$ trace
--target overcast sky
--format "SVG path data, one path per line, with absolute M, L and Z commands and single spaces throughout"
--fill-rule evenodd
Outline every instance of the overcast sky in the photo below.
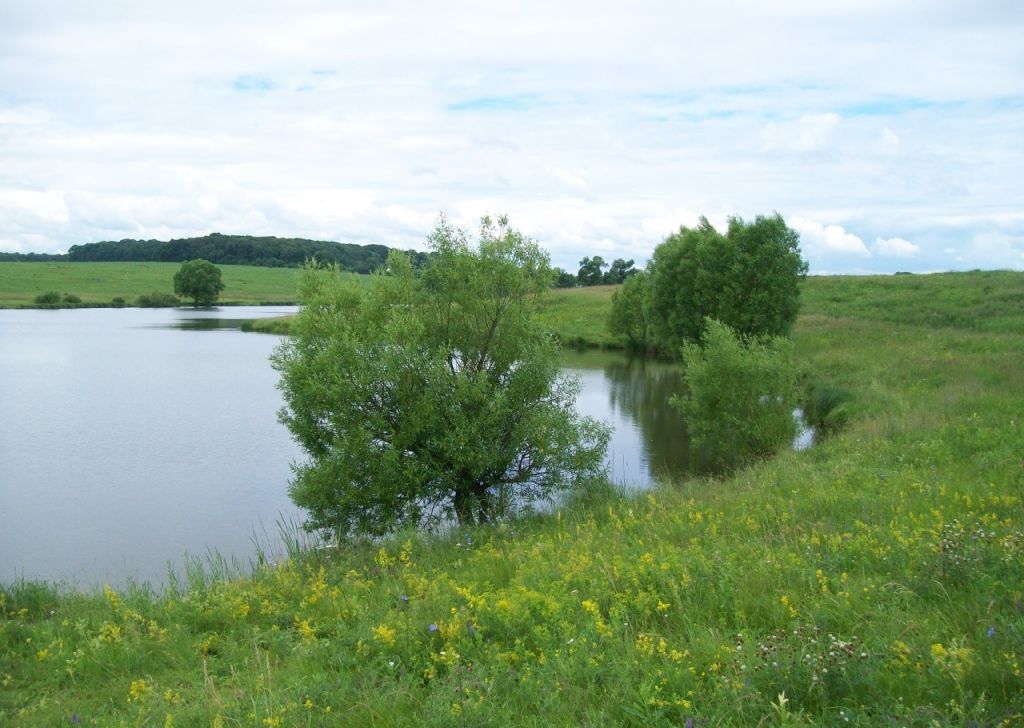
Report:
M 798 233 L 813 274 L 1024 267 L 1024 2 L 926 0 L 651 2 L 333 2 L 128 2 L 0 0 L 0 251 L 60 252 L 75 244 L 113 239 L 185 237 L 212 232 L 306 237 L 422 249 L 440 211 L 469 229 L 486 213 L 501 213 L 548 249 L 555 263 L 574 271 L 585 254 L 645 262 L 664 236 L 704 215 L 719 226 L 730 216 L 781 213 Z

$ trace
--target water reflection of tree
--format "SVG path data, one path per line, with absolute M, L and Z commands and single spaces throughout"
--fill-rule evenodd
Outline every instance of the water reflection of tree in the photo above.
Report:
M 683 380 L 679 367 L 642 358 L 624 358 L 605 362 L 604 371 L 610 385 L 610 405 L 628 414 L 639 427 L 652 476 L 666 478 L 682 474 L 687 469 L 689 448 L 685 429 L 680 413 L 668 404 L 670 398 L 683 390 Z

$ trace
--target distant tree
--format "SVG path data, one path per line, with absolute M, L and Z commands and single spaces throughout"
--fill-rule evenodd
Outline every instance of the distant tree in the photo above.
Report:
M 609 270 L 603 275 L 604 283 L 616 285 L 624 283 L 626 279 L 639 273 L 634 267 L 634 259 L 627 260 L 617 259 L 611 264 Z
M 612 308 L 608 323 L 611 333 L 626 337 L 629 348 L 636 350 L 644 350 L 650 347 L 650 334 L 651 318 L 650 314 L 649 277 L 646 273 L 638 272 L 625 280 L 624 284 L 612 294 Z
M 573 274 L 560 268 L 555 268 L 554 271 L 556 275 L 555 282 L 555 287 L 560 288 L 572 288 L 578 285 L 577 277 Z
M 192 298 L 195 306 L 209 306 L 215 303 L 224 287 L 221 277 L 221 270 L 205 259 L 193 259 L 183 263 L 174 276 L 174 290 L 176 295 Z
M 760 216 L 748 224 L 738 217 L 730 218 L 726 234 L 720 234 L 704 217 L 696 228 L 682 228 L 657 247 L 651 264 L 650 305 L 655 336 L 662 350 L 677 352 L 683 343 L 700 341 L 707 318 L 714 318 L 741 335 L 787 335 L 796 318 L 799 308 L 799 283 L 809 269 L 800 254 L 798 234 L 786 225 L 780 214 L 769 217 Z
M 557 343 L 534 319 L 535 306 L 553 282 L 547 254 L 501 219 L 496 224 L 485 218 L 478 246 L 471 248 L 464 233 L 442 220 L 430 238 L 433 254 L 418 275 L 406 254 L 392 252 L 385 270 L 366 285 L 310 268 L 301 277 L 302 308 L 292 324 L 290 338 L 274 352 L 273 367 L 280 372 L 285 405 L 281 418 L 310 457 L 298 468 L 290 490 L 293 501 L 309 512 L 308 528 L 329 530 L 342 537 L 354 533 L 385 534 L 399 526 L 430 526 L 451 518 L 463 524 L 490 521 L 561 490 L 584 486 L 600 471 L 608 436 L 606 428 L 576 413 L 573 404 L 580 385 L 563 371 Z
M 599 285 L 603 282 L 603 269 L 607 267 L 607 264 L 601 256 L 585 257 L 580 261 L 580 266 L 577 276 L 580 285 L 586 286 Z

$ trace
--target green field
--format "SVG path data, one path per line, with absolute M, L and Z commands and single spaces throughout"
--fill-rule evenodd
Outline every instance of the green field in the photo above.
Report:
M 855 414 L 845 431 L 805 452 L 791 452 L 722 480 L 688 479 L 633 497 L 600 490 L 549 515 L 437 537 L 413 534 L 296 557 L 237 578 L 214 578 L 196 571 L 162 597 L 140 589 L 102 595 L 65 593 L 41 584 L 14 584 L 0 592 L 0 725 L 423 726 L 1016 726 L 1024 724 L 1024 331 L 1023 273 L 966 273 L 937 276 L 810 278 L 804 285 L 804 309 L 792 335 L 811 377 L 852 392 Z M 608 291 L 587 289 L 554 293 L 548 321 L 563 337 L 595 341 L 608 306 Z
M 114 297 L 121 297 L 131 306 L 140 295 L 156 292 L 174 293 L 173 276 L 180 267 L 179 263 L 122 263 L 0 262 L 0 307 L 32 306 L 37 295 L 50 291 L 75 294 L 81 298 L 83 305 L 108 305 Z M 297 297 L 296 286 L 297 269 L 223 265 L 221 269 L 225 288 L 218 302 L 224 304 L 250 304 L 295 302 Z

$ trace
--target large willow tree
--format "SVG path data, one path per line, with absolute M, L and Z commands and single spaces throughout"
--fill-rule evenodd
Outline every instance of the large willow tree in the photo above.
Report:
M 286 404 L 280 416 L 309 456 L 307 462 L 298 466 L 290 492 L 295 503 L 309 512 L 308 528 L 330 530 L 341 536 L 353 533 L 381 534 L 403 525 L 424 526 L 455 518 L 461 523 L 486 522 L 560 490 L 581 486 L 601 471 L 608 429 L 574 412 L 578 383 L 563 374 L 557 342 L 534 322 L 532 313 L 553 279 L 547 254 L 501 219 L 497 223 L 484 219 L 477 247 L 470 246 L 464 233 L 441 220 L 429 240 L 433 253 L 425 269 L 416 273 L 405 254 L 391 253 L 386 270 L 364 284 L 329 271 L 306 269 L 301 276 L 302 305 L 289 338 L 272 355 Z

